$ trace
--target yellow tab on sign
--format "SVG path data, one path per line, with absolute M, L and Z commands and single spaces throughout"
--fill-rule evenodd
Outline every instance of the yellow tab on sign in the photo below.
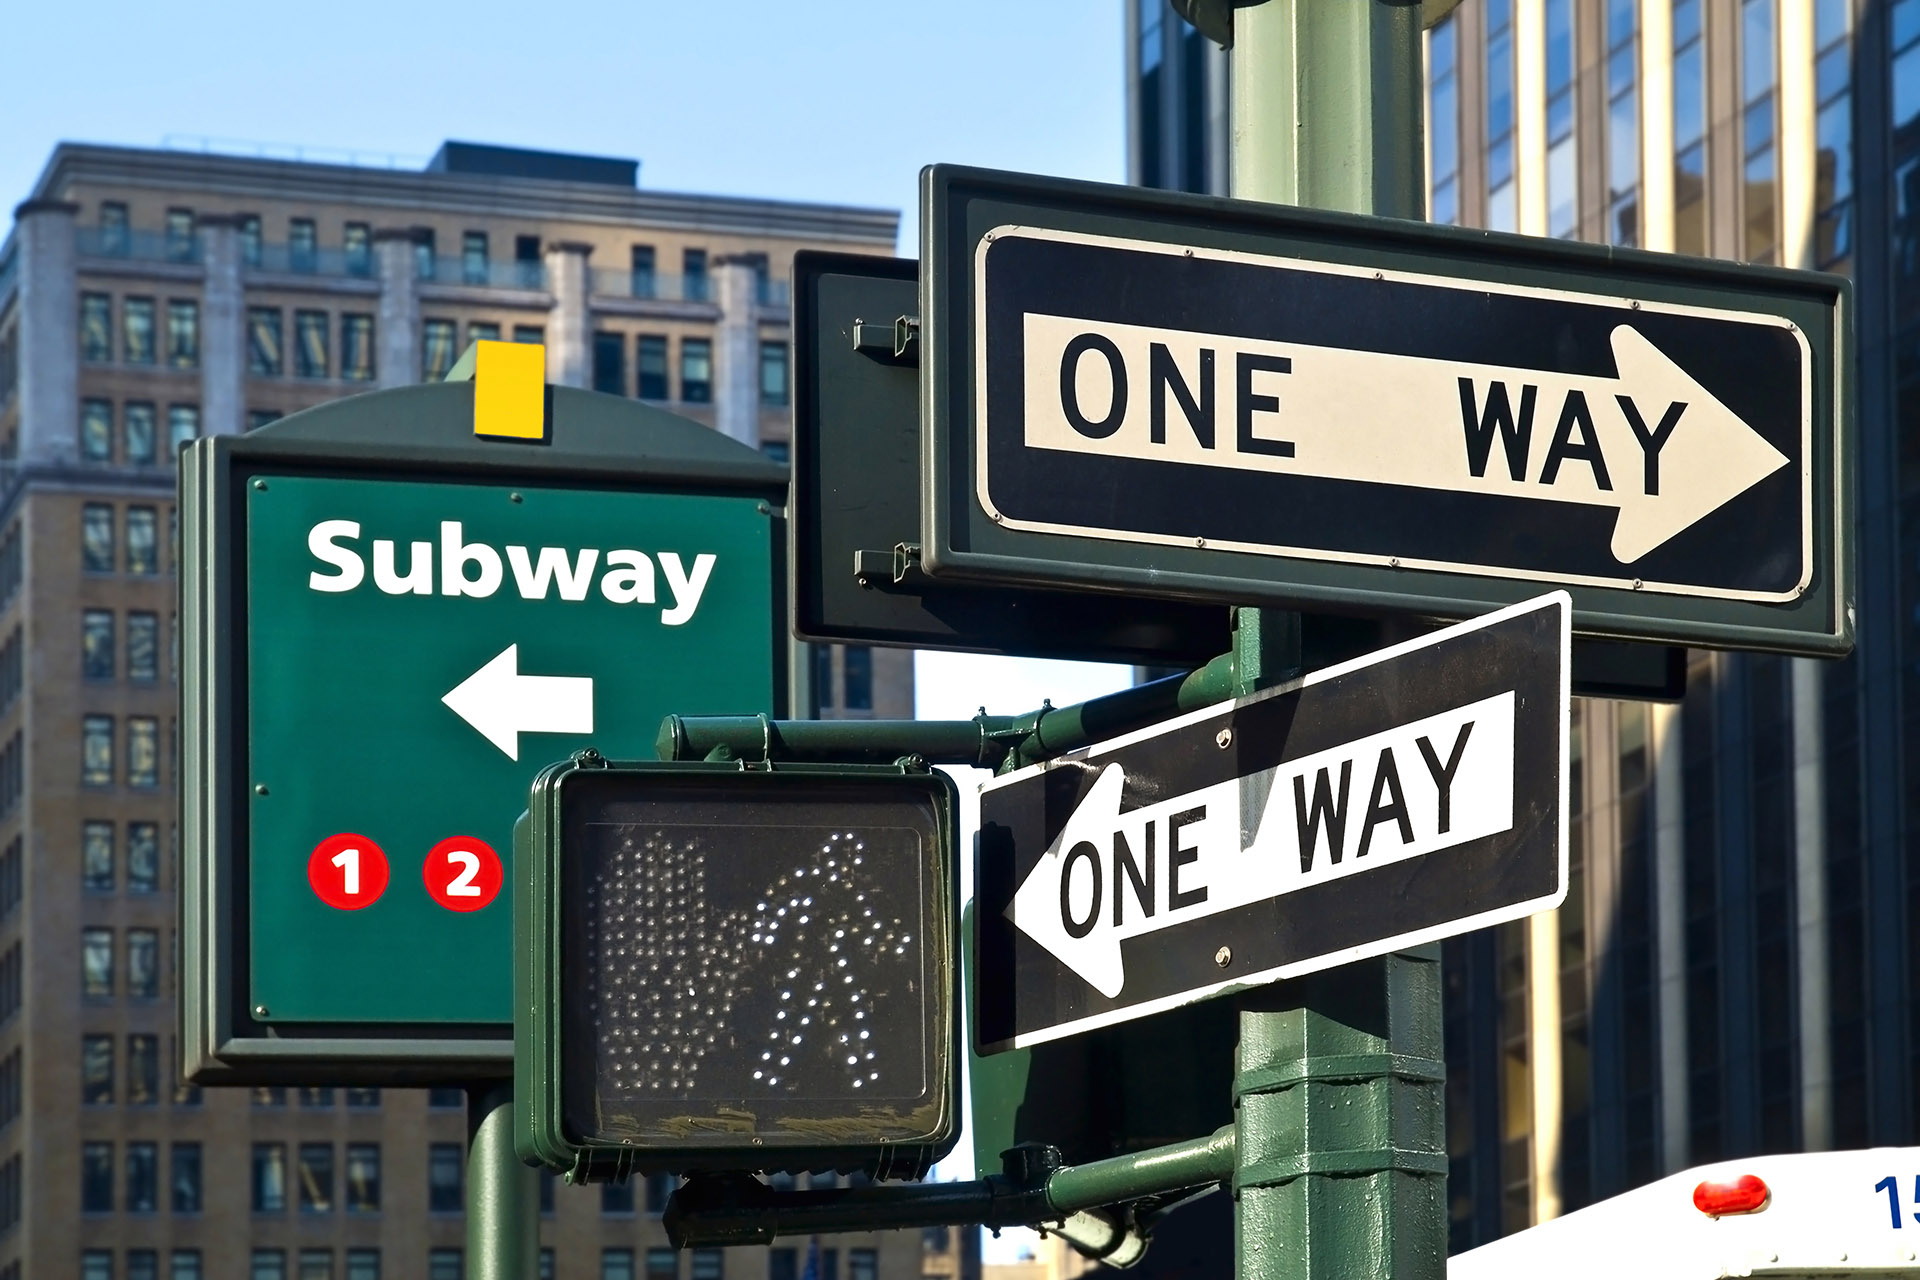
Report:
M 540 344 L 482 340 L 475 343 L 474 392 L 474 434 L 481 437 L 542 440 L 546 438 L 544 403 L 545 377 L 544 347 Z

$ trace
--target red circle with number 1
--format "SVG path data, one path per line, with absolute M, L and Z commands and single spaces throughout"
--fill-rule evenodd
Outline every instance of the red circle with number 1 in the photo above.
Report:
M 323 840 L 311 854 L 307 870 L 310 883 L 317 896 L 330 907 L 341 910 L 358 910 L 371 905 L 381 897 L 389 882 L 389 864 L 384 853 L 376 843 L 358 834 L 340 833 Z
M 440 841 L 429 853 L 423 871 L 423 878 L 428 892 L 439 905 L 450 910 L 465 912 L 477 911 L 492 902 L 502 887 L 504 876 L 501 860 L 491 847 L 477 838 L 457 836 Z

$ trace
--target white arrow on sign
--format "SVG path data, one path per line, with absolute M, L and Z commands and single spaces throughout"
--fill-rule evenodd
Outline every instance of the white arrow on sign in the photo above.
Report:
M 1109 999 L 1125 988 L 1122 941 L 1508 830 L 1513 824 L 1515 694 L 1507 692 L 1235 779 L 1121 813 L 1124 767 L 1109 762 L 1019 888 L 1004 914 L 1022 931 Z
M 593 681 L 591 677 L 531 676 L 518 673 L 516 644 L 512 644 L 445 695 L 441 701 L 512 759 L 518 760 L 520 734 L 534 732 L 582 734 L 593 731 Z
M 1617 376 L 1585 376 L 1028 313 L 1025 318 L 1025 441 L 1031 447 L 1149 460 L 1571 502 L 1618 509 L 1610 551 L 1623 565 L 1632 563 L 1778 470 L 1790 461 L 1629 324 L 1617 325 L 1610 336 Z

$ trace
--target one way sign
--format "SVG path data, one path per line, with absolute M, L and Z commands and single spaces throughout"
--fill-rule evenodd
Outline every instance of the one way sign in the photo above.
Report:
M 1828 655 L 1851 648 L 1847 284 L 1838 277 L 1205 198 L 935 167 L 923 185 L 926 492 L 921 562 L 938 578 L 1336 611 L 1466 618 L 1557 585 L 1569 590 L 1580 635 Z
M 988 783 L 982 792 L 977 893 L 976 1041 L 982 1052 L 1022 1046 L 1146 1014 L 1239 987 L 1292 976 L 1555 907 L 1565 894 L 1569 599 L 1558 592 L 1232 704 L 1196 713 Z

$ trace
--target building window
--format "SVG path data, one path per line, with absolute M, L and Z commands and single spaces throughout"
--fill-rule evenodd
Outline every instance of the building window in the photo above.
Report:
M 652 1174 L 645 1178 L 645 1201 L 647 1214 L 658 1216 L 664 1213 L 668 1202 L 677 1184 L 677 1178 L 670 1174 Z
M 844 709 L 852 711 L 870 711 L 872 707 L 872 649 L 862 645 L 850 645 L 843 648 Z
M 156 1211 L 158 1198 L 158 1167 L 157 1144 L 150 1141 L 134 1141 L 126 1145 L 126 1197 L 125 1210 L 130 1213 L 152 1213 Z
M 1450 15 L 1431 29 L 1428 48 L 1429 80 L 1428 118 L 1429 126 L 1430 220 L 1437 223 L 1457 223 L 1459 219 L 1458 175 L 1460 135 L 1458 69 L 1459 43 L 1457 21 Z
M 381 1104 L 381 1091 L 379 1087 L 350 1087 L 345 1090 L 345 1103 L 348 1108 L 364 1110 L 378 1108 Z
M 115 567 L 114 548 L 114 509 L 108 504 L 87 503 L 82 507 L 82 535 L 83 569 L 90 573 L 112 573 Z
M 114 848 L 115 828 L 112 822 L 94 820 L 83 823 L 83 886 L 90 891 L 111 891 L 115 886 Z
M 158 676 L 159 619 L 157 614 L 149 611 L 133 611 L 128 614 L 128 678 L 137 681 L 156 681 Z M 110 650 L 112 643 L 112 613 L 107 613 L 106 641 Z M 106 663 L 107 669 L 104 678 L 111 678 L 112 657 L 110 652 Z M 94 611 L 88 611 L 88 621 L 91 628 Z
M 154 405 L 147 402 L 129 402 L 123 408 L 124 456 L 128 465 L 152 465 L 156 459 L 156 429 L 157 413 Z
M 343 244 L 345 270 L 349 276 L 370 277 L 373 273 L 371 234 L 369 224 L 362 222 L 349 222 L 344 225 Z
M 113 1280 L 113 1268 L 114 1254 L 109 1250 L 88 1249 L 83 1251 L 81 1280 Z
M 624 355 L 625 343 L 622 334 L 606 332 L 594 332 L 592 344 L 592 390 L 615 395 L 626 395 Z
M 83 717 L 82 785 L 99 787 L 112 785 L 114 781 L 114 721 L 110 716 L 90 715 Z
M 169 451 L 168 458 L 170 463 L 175 460 L 181 447 L 199 437 L 199 409 L 197 405 L 185 404 L 175 404 L 168 407 L 169 438 Z
M 1847 0 L 1818 0 L 1815 11 L 1815 41 L 1817 52 L 1815 76 L 1817 106 L 1815 180 L 1816 198 L 1815 265 L 1824 270 L 1845 271 L 1851 251 L 1851 174 L 1852 170 L 1850 68 L 1850 6 Z
M 435 1087 L 428 1090 L 428 1107 L 434 1109 L 464 1109 L 466 1102 L 465 1091 L 457 1087 Z
M 318 253 L 316 223 L 310 218 L 293 218 L 289 224 L 288 259 L 289 270 L 300 273 L 313 273 L 317 268 Z
M 151 929 L 134 928 L 127 931 L 127 950 L 128 996 L 137 999 L 156 999 L 159 994 L 158 931 Z
M 556 1280 L 555 1250 L 550 1246 L 540 1248 L 538 1267 L 538 1280 Z
M 298 1151 L 299 1197 L 301 1211 L 305 1213 L 331 1213 L 334 1209 L 334 1149 L 331 1143 L 300 1143 Z
M 157 522 L 155 508 L 147 506 L 130 506 L 126 513 L 126 563 L 129 574 L 152 575 L 158 572 Z
M 437 270 L 436 247 L 435 233 L 429 228 L 417 228 L 415 234 L 414 247 L 415 267 L 418 280 L 422 282 L 434 282 Z
M 166 211 L 164 245 L 166 260 L 174 262 L 190 262 L 196 260 L 193 210 L 184 208 L 171 208 Z
M 90 1213 L 111 1213 L 114 1208 L 113 1181 L 113 1144 L 106 1142 L 85 1142 L 82 1151 L 82 1211 Z
M 90 1034 L 82 1037 L 82 1102 L 87 1105 L 105 1105 L 114 1102 L 114 1070 L 115 1040 L 112 1035 Z
M 777 1247 L 768 1249 L 768 1280 L 799 1280 L 797 1251 L 790 1247 Z
M 676 1252 L 668 1248 L 649 1248 L 646 1253 L 645 1263 L 646 1273 L 646 1280 L 676 1280 L 678 1273 L 678 1261 Z
M 692 1251 L 690 1272 L 692 1280 L 724 1280 L 724 1251 L 716 1248 L 704 1248 Z M 864 1280 L 878 1280 L 877 1276 L 868 1275 Z
M 125 298 L 122 305 L 122 344 L 123 358 L 126 363 L 140 365 L 153 365 L 156 360 L 155 333 L 155 304 L 153 298 Z
M 790 461 L 790 443 L 786 441 L 763 440 L 760 446 L 760 450 L 767 459 L 782 466 L 787 466 Z
M 372 1213 L 380 1210 L 380 1148 L 376 1143 L 349 1144 L 346 1150 L 346 1208 L 349 1213 Z
M 159 1060 L 158 1037 L 150 1034 L 136 1034 L 128 1036 L 127 1055 L 127 1101 L 130 1105 L 147 1106 L 157 1105 L 159 1090 Z
M 605 1215 L 630 1215 L 634 1213 L 636 1201 L 635 1189 L 631 1181 L 607 1182 L 601 1185 L 601 1212 Z
M 114 994 L 114 937 L 111 928 L 90 927 L 82 929 L 83 995 L 89 998 L 111 998 Z
M 252 1250 L 251 1261 L 250 1280 L 287 1280 L 285 1251 L 281 1249 L 257 1249 Z
M 633 297 L 639 299 L 652 299 L 656 293 L 656 249 L 650 245 L 634 245 L 631 249 L 631 263 L 630 292 Z
M 80 337 L 81 357 L 84 361 L 99 363 L 112 361 L 111 314 L 111 296 L 103 293 L 84 293 L 81 298 Z
M 203 1280 L 202 1257 L 199 1249 L 176 1249 L 171 1252 L 169 1280 Z
M 1143 185 L 1156 188 L 1168 185 L 1164 174 L 1165 160 L 1161 123 L 1162 105 L 1165 15 L 1168 7 L 1164 0 L 1139 0 L 1139 91 L 1140 161 L 1139 180 Z
M 167 304 L 167 365 L 179 369 L 192 369 L 199 366 L 199 311 L 197 301 L 173 299 Z
M 436 1143 L 431 1145 L 429 1155 L 429 1209 L 435 1212 L 456 1213 L 464 1210 L 463 1175 L 464 1153 L 458 1144 Z
M 286 1206 L 286 1149 L 283 1143 L 256 1143 L 252 1147 L 252 1210 L 256 1213 L 283 1213 Z
M 763 406 L 782 407 L 789 403 L 790 394 L 788 376 L 788 348 L 784 342 L 764 342 L 760 342 L 760 398 Z
M 423 377 L 428 381 L 443 380 L 456 361 L 456 322 L 449 319 L 425 319 L 422 328 L 422 361 Z
M 123 202 L 110 201 L 101 203 L 99 214 L 100 250 L 102 254 L 110 256 L 126 256 L 130 249 L 130 237 L 127 205 Z
M 462 1251 L 458 1249 L 436 1248 L 429 1251 L 428 1280 L 463 1280 L 464 1272 Z
M 171 1148 L 170 1186 L 173 1213 L 199 1213 L 202 1209 L 202 1169 L 201 1146 L 199 1142 L 175 1142 Z
M 158 720 L 153 717 L 129 717 L 128 748 L 127 781 L 130 786 L 149 788 L 158 786 Z
M 332 1087 L 301 1087 L 298 1092 L 298 1100 L 303 1109 L 328 1109 L 334 1107 L 335 1091 Z
M 249 373 L 255 376 L 279 376 L 284 372 L 285 360 L 281 309 L 276 307 L 252 307 L 248 309 Z
M 1672 15 L 1673 55 L 1673 127 L 1675 226 L 1675 250 L 1700 256 L 1706 254 L 1706 91 L 1701 0 L 1674 0 Z
M 489 248 L 487 232 L 466 231 L 462 239 L 462 281 L 471 285 L 486 285 L 489 281 Z
M 1638 114 L 1637 68 L 1638 0 L 1606 0 L 1608 105 L 1605 119 L 1607 211 L 1606 239 L 1612 244 L 1630 246 L 1639 244 L 1638 191 L 1640 164 L 1640 136 Z
M 1576 233 L 1578 217 L 1578 178 L 1574 132 L 1574 87 L 1575 57 L 1573 0 L 1546 0 L 1547 164 L 1547 234 L 1563 239 Z
M 668 362 L 668 339 L 663 335 L 640 335 L 636 343 L 636 360 L 638 379 L 637 396 L 644 400 L 665 401 L 671 398 Z
M 683 338 L 681 345 L 681 399 L 687 403 L 709 403 L 712 398 L 712 369 L 711 340 L 703 338 Z
M 1741 27 L 1741 80 L 1743 107 L 1743 129 L 1745 229 L 1743 255 L 1750 262 L 1772 262 L 1775 257 L 1777 234 L 1775 224 L 1776 212 L 1775 85 L 1777 80 L 1774 29 L 1774 0 L 1743 0 Z
M 543 326 L 521 325 L 514 325 L 512 332 L 512 341 L 517 343 L 538 345 L 544 343 L 544 330 Z
M 1513 0 L 1487 0 L 1484 11 L 1487 34 L 1486 54 L 1486 108 L 1488 227 L 1499 231 L 1517 230 L 1517 199 L 1514 176 L 1514 71 L 1512 17 Z
M 250 409 L 247 415 L 247 430 L 251 432 L 280 420 L 285 415 L 277 410 Z
M 374 344 L 374 317 L 369 314 L 346 314 L 341 317 L 341 348 L 342 354 L 341 377 L 351 381 L 372 381 L 376 375 Z
M 130 1249 L 127 1253 L 127 1280 L 159 1280 L 158 1271 L 158 1256 L 156 1251 L 151 1249 Z
M 323 379 L 328 377 L 330 366 L 328 335 L 329 325 L 328 314 L 323 311 L 296 311 L 295 338 L 295 372 L 298 377 L 308 379 Z
M 706 249 L 688 248 L 683 251 L 683 298 L 688 301 L 706 301 L 709 295 L 708 256 Z
M 240 215 L 238 226 L 239 241 L 242 251 L 243 266 L 257 268 L 261 265 L 263 240 L 261 216 L 255 214 Z
M 297 1280 L 333 1280 L 333 1250 L 308 1248 L 299 1251 Z
M 878 1280 L 877 1250 L 857 1248 L 848 1250 L 848 1280 Z
M 284 1086 L 257 1086 L 251 1090 L 251 1104 L 255 1109 L 276 1108 L 284 1108 L 286 1104 L 286 1090 Z
M 536 235 L 520 235 L 515 237 L 515 282 L 519 287 L 527 289 L 538 289 L 542 287 L 543 279 L 540 238 Z
M 111 610 L 83 610 L 82 629 L 82 677 L 91 680 L 112 680 L 116 674 L 115 615 Z
M 138 893 L 156 892 L 158 886 L 158 824 L 151 822 L 130 822 L 128 826 L 128 845 L 127 864 L 128 890 Z
M 380 1255 L 378 1249 L 368 1248 L 359 1248 L 346 1250 L 344 1280 L 381 1280 Z
M 109 400 L 89 399 L 82 402 L 80 420 L 81 457 L 88 462 L 112 462 L 113 405 Z
M 602 1251 L 601 1268 L 601 1280 L 634 1280 L 634 1259 L 633 1250 L 629 1248 L 609 1248 Z

